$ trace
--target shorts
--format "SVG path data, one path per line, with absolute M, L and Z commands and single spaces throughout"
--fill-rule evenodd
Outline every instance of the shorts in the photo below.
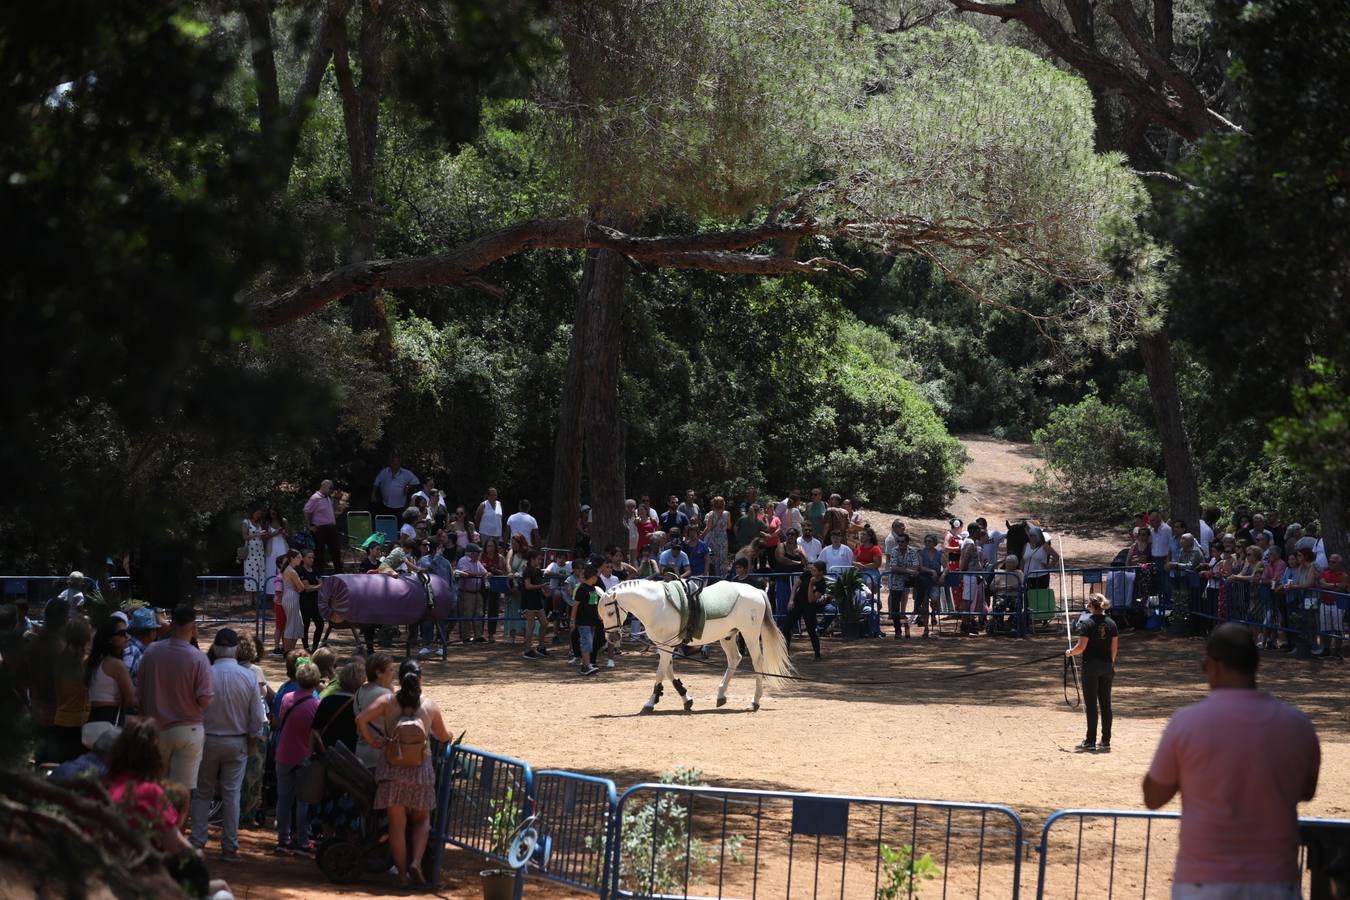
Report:
M 521 592 L 521 599 L 520 603 L 522 611 L 543 611 L 545 607 L 542 592 L 535 590 L 526 590 Z
M 581 653 L 593 653 L 594 647 L 595 633 L 596 629 L 592 626 L 586 625 L 578 625 L 578 636 Z

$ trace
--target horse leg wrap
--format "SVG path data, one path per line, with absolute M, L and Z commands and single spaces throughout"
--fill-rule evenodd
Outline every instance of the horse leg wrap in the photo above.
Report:
M 653 702 L 659 702 L 663 694 L 664 688 L 662 683 L 658 682 L 655 686 L 653 694 Z
M 672 683 L 678 693 L 683 697 L 687 697 L 687 691 L 681 680 L 673 678 Z

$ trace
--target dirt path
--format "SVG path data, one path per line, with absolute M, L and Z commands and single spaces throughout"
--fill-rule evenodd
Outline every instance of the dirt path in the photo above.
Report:
M 1117 530 L 1085 529 L 1075 523 L 1038 520 L 1032 516 L 1027 493 L 1040 458 L 1033 445 L 968 434 L 959 438 L 970 459 L 960 481 L 959 489 L 946 517 L 924 518 L 906 515 L 904 511 L 867 509 L 862 512 L 881 539 L 889 530 L 891 521 L 897 517 L 905 521 L 911 533 L 931 531 L 940 535 L 947 529 L 950 516 L 968 522 L 982 516 L 993 526 L 1001 529 L 1005 521 L 1027 518 L 1038 522 L 1052 533 L 1055 544 L 1065 556 L 1067 567 L 1108 564 L 1120 549 L 1128 544 L 1128 532 L 1124 529 Z

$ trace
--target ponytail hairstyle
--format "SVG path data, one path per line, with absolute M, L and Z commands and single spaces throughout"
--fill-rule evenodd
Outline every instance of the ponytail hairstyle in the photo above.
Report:
M 396 693 L 395 698 L 401 709 L 417 710 L 420 706 L 422 693 L 420 664 L 414 659 L 407 659 L 400 665 L 400 688 Z

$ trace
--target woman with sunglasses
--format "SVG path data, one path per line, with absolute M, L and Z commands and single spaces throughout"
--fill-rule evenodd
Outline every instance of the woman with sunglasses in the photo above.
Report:
M 89 695 L 90 710 L 83 742 L 91 746 L 98 733 L 114 726 L 120 726 L 124 718 L 135 706 L 135 690 L 128 669 L 121 659 L 129 640 L 128 625 L 121 617 L 112 617 L 103 622 L 94 634 L 89 655 L 85 662 L 85 680 Z

